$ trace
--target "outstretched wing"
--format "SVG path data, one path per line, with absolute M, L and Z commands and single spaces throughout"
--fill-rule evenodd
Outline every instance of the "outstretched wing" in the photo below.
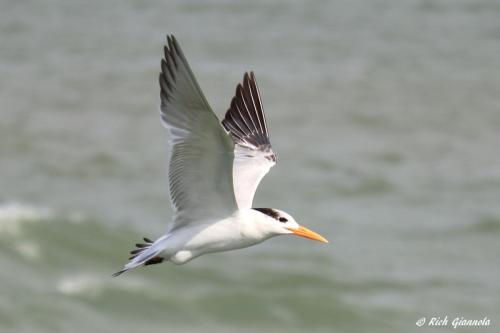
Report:
M 170 195 L 175 214 L 173 229 L 183 225 L 197 221 L 225 217 L 237 210 L 233 187 L 232 168 L 234 157 L 234 145 L 229 135 L 220 124 L 218 119 L 211 109 L 198 84 L 176 39 L 172 36 L 167 36 L 168 45 L 164 49 L 164 58 L 161 63 L 161 72 L 159 76 L 161 104 L 161 117 L 166 127 L 170 131 L 172 148 L 169 167 L 169 177 Z
M 234 188 L 237 204 L 240 209 L 252 207 L 252 203 L 255 192 L 262 178 L 266 175 L 270 168 L 276 164 L 276 156 L 273 151 L 270 142 L 264 113 L 260 96 L 254 74 L 252 72 L 244 74 L 243 84 L 238 84 L 235 95 L 222 123 L 225 128 L 229 131 L 235 144 L 234 153 L 233 176 Z

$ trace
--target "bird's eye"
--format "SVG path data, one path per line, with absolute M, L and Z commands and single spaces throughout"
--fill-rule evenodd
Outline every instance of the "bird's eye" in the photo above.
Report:
M 281 222 L 287 222 L 288 220 L 284 217 L 280 217 L 279 220 Z

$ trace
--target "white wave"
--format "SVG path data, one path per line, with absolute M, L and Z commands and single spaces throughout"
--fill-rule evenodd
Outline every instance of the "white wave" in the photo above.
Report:
M 111 275 L 95 275 L 86 273 L 83 274 L 68 276 L 62 278 L 57 281 L 56 288 L 60 293 L 70 296 L 84 296 L 97 297 L 106 289 L 118 289 L 135 292 L 144 290 L 150 287 L 148 282 L 144 280 L 139 280 L 134 278 L 126 280 L 120 280 L 112 278 Z
M 96 296 L 101 293 L 103 287 L 102 284 L 102 280 L 95 276 L 89 275 L 76 275 L 78 276 L 65 277 L 59 280 L 56 287 L 59 292 L 63 294 L 70 295 L 81 295 Z
M 38 244 L 28 241 L 20 241 L 22 242 L 18 242 L 15 246 L 16 251 L 17 250 L 20 255 L 27 259 L 32 260 L 38 259 L 40 256 L 40 250 Z
M 42 207 L 36 207 L 19 203 L 12 202 L 14 203 L 4 203 L 0 204 L 0 233 L 6 232 L 13 234 L 19 234 L 21 224 L 27 222 L 32 222 L 48 218 L 53 214 L 50 209 Z

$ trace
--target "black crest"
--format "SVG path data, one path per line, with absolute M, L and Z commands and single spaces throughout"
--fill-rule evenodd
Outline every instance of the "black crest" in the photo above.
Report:
M 277 220 L 284 223 L 288 221 L 285 217 L 281 217 L 278 211 L 275 210 L 271 208 L 251 208 L 255 210 L 256 210 Z

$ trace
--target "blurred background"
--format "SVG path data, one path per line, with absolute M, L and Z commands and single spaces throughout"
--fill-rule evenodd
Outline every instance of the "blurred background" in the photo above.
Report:
M 500 201 L 500 3 L 494 0 L 258 1 L 126 1 L 2 0 L 0 4 L 0 332 L 416 332 L 432 330 L 414 325 L 423 316 L 491 318 L 490 328 L 461 328 L 461 332 L 497 331 L 500 320 Z M 211 105 L 221 118 L 245 70 L 256 71 L 278 164 L 261 183 L 254 206 L 281 208 L 331 241 L 326 245 L 291 237 L 276 238 L 254 248 L 203 257 L 184 266 L 158 265 L 113 279 L 109 276 L 124 263 L 133 244 L 144 236 L 158 237 L 172 219 L 166 179 L 167 135 L 159 123 L 157 77 L 166 33 L 177 37 Z

